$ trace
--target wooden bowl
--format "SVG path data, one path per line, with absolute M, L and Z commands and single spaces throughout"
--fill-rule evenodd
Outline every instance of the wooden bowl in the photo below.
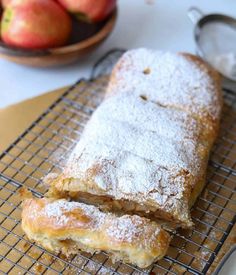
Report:
M 0 44 L 0 57 L 8 60 L 13 62 L 25 65 L 39 67 L 46 67 L 62 65 L 70 63 L 76 61 L 80 57 L 88 53 L 99 45 L 110 34 L 114 27 L 116 21 L 117 15 L 117 10 L 115 10 L 105 21 L 94 24 L 84 22 L 80 21 L 75 18 L 72 18 L 72 33 L 67 45 L 61 47 L 53 48 L 42 50 L 27 50 L 14 47 L 7 45 L 1 41 Z

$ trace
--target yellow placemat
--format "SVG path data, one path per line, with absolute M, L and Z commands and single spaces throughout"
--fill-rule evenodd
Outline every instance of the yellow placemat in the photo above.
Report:
M 66 87 L 45 94 L 22 102 L 8 107 L 0 110 L 0 153 L 9 146 L 28 126 L 43 113 L 45 109 L 49 106 L 65 91 Z

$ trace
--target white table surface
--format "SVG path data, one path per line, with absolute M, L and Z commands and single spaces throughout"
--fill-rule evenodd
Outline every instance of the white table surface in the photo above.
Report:
M 165 50 L 178 51 L 187 51 L 195 54 L 195 47 L 193 37 L 193 26 L 187 16 L 187 11 L 190 6 L 197 6 L 205 13 L 224 13 L 236 17 L 236 0 L 173 0 L 169 1 L 165 0 L 153 0 L 153 5 L 148 5 L 146 0 L 119 0 L 119 14 L 117 23 L 113 32 L 107 40 L 92 54 L 74 64 L 62 67 L 44 69 L 32 68 L 14 64 L 4 60 L 0 60 L 0 81 L 1 93 L 0 108 L 60 87 L 74 83 L 77 79 L 88 76 L 90 72 L 92 64 L 100 57 L 109 50 L 113 48 L 125 48 L 148 47 Z M 233 275 L 235 271 L 234 261 L 231 261 L 230 268 L 224 269 L 222 275 Z
M 118 20 L 114 31 L 110 36 L 96 51 L 85 58 L 71 65 L 55 68 L 41 69 L 21 66 L 4 60 L 0 60 L 0 81 L 1 93 L 0 108 L 60 87 L 73 83 L 79 78 L 88 76 L 93 63 L 107 51 L 115 47 L 129 48 L 144 47 L 149 47 L 159 49 L 177 51 L 186 51 L 195 53 L 195 47 L 193 37 L 193 26 L 186 14 L 189 7 L 193 5 L 201 8 L 203 12 L 208 13 L 216 12 L 225 13 L 236 17 L 236 0 L 200 0 L 196 1 L 190 0 L 173 0 L 169 1 L 165 0 L 118 0 L 119 10 Z M 152 5 L 146 3 L 153 2 Z

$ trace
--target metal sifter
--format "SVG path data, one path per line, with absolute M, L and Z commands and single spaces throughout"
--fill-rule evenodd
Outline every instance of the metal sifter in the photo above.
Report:
M 195 25 L 194 34 L 195 40 L 197 47 L 197 54 L 207 61 L 208 63 L 218 71 L 226 78 L 233 81 L 236 81 L 236 19 L 222 14 L 214 14 L 204 15 L 199 9 L 195 7 L 191 7 L 188 11 L 188 15 L 191 20 Z

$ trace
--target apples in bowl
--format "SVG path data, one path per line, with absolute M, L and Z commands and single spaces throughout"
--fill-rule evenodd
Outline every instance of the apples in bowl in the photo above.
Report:
M 73 61 L 91 50 L 104 40 L 113 29 L 117 16 L 115 0 L 96 0 L 96 5 L 94 5 L 94 0 L 60 0 L 56 1 L 52 0 L 3 0 L 2 4 L 4 9 L 1 20 L 1 31 L 0 56 L 9 60 L 26 65 L 39 66 L 50 66 L 68 63 Z M 72 8 L 71 5 L 65 3 L 73 2 L 77 6 Z

